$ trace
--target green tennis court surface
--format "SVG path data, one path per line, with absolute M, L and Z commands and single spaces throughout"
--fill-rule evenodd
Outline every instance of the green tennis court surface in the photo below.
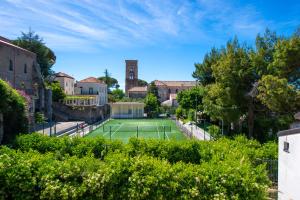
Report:
M 117 139 L 126 142 L 132 137 L 145 138 L 159 139 L 172 140 L 185 140 L 186 138 L 173 121 L 169 119 L 112 119 L 103 125 L 98 128 L 87 135 L 86 137 L 102 136 L 108 139 Z

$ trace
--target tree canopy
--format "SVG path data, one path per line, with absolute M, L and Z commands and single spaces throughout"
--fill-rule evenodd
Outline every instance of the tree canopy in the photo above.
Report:
M 213 47 L 210 52 L 206 54 L 202 62 L 195 64 L 195 69 L 193 75 L 204 88 L 202 103 L 202 111 L 208 115 L 211 120 L 224 120 L 228 128 L 235 132 L 238 132 L 247 130 L 249 136 L 253 137 L 261 138 L 265 137 L 266 133 L 271 131 L 275 133 L 280 129 L 288 127 L 294 113 L 300 110 L 299 100 L 300 78 L 300 35 L 296 33 L 289 37 L 276 36 L 278 35 L 267 28 L 263 35 L 258 34 L 256 38 L 255 48 L 242 44 L 235 38 L 227 43 L 226 46 L 219 49 Z M 178 94 L 178 100 L 182 108 L 185 107 L 188 98 Z
M 28 50 L 36 54 L 37 58 L 37 61 L 40 67 L 41 71 L 43 77 L 46 77 L 53 73 L 51 69 L 53 65 L 54 65 L 56 61 L 56 57 L 54 52 L 49 48 L 47 47 L 42 38 L 33 31 L 31 29 L 26 33 L 22 32 L 20 37 L 13 41 L 11 42 L 16 45 Z
M 151 93 L 147 94 L 147 95 L 145 99 L 145 112 L 147 113 L 147 117 L 152 118 L 157 116 L 159 111 L 159 104 L 157 99 L 155 95 Z
M 109 74 L 108 69 L 105 69 L 104 74 L 105 75 L 98 78 L 98 79 L 105 82 L 105 84 L 107 84 L 109 94 L 110 93 L 112 89 L 118 89 L 120 87 L 118 83 L 118 80 L 112 77 L 110 73 Z

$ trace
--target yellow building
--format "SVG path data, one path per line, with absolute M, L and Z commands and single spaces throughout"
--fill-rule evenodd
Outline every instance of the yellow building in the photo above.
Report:
M 112 103 L 110 104 L 111 108 L 111 118 L 143 118 L 144 116 L 144 103 L 134 102 L 115 102 L 117 103 Z

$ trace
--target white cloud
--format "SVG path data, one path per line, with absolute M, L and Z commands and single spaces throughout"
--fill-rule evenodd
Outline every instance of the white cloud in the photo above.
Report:
M 113 48 L 123 46 L 161 44 L 167 44 L 172 40 L 178 42 L 191 43 L 203 41 L 208 42 L 216 40 L 216 36 L 227 38 L 236 35 L 247 38 L 251 38 L 264 29 L 268 24 L 273 23 L 263 19 L 253 6 L 248 5 L 244 6 L 235 5 L 229 1 L 213 0 L 200 0 L 196 1 L 176 0 L 103 0 L 75 0 L 71 1 L 65 0 L 53 0 L 49 1 L 39 0 L 6 0 L 0 4 L 0 31 L 11 35 L 16 32 L 24 31 L 24 27 L 31 27 L 38 32 L 48 34 L 44 37 L 50 40 L 52 45 L 59 47 L 63 47 L 62 42 L 69 48 L 77 48 L 83 44 L 95 46 L 96 45 Z

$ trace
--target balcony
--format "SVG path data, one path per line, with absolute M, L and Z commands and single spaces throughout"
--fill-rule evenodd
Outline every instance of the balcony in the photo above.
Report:
M 70 106 L 98 106 L 99 104 L 99 96 L 97 95 L 92 95 L 88 94 L 90 95 L 71 95 L 66 97 L 64 101 L 64 104 Z

